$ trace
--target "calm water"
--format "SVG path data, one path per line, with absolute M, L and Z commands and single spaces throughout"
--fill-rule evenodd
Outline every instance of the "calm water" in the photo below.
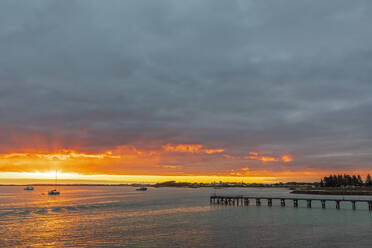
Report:
M 22 187 L 0 187 L 0 247 L 161 247 L 372 247 L 372 214 L 367 210 L 367 206 L 358 206 L 361 210 L 353 211 L 349 205 L 342 205 L 343 209 L 337 211 L 331 203 L 325 211 L 314 203 L 313 208 L 308 210 L 303 204 L 298 209 L 292 208 L 291 204 L 284 208 L 279 207 L 276 201 L 271 209 L 264 202 L 261 206 L 235 207 L 209 206 L 209 195 L 216 190 L 204 188 L 196 189 L 151 188 L 146 192 L 139 192 L 130 187 L 60 187 L 61 196 L 47 196 L 48 187 L 35 187 L 35 191 L 24 191 Z M 285 196 L 289 194 L 286 189 L 223 189 L 216 192 L 223 194 L 238 194 L 274 196 Z

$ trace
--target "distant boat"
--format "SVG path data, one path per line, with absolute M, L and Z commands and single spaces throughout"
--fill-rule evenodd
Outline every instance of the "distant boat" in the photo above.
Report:
M 55 189 L 52 190 L 48 191 L 48 195 L 58 195 L 61 193 Z
M 56 171 L 55 185 L 55 189 L 48 191 L 48 195 L 58 195 L 61 193 L 56 189 L 57 187 L 57 169 Z
M 147 189 L 147 187 L 141 187 L 136 189 L 138 191 L 146 191 Z
M 32 186 L 28 186 L 23 189 L 25 190 L 34 190 L 34 187 Z

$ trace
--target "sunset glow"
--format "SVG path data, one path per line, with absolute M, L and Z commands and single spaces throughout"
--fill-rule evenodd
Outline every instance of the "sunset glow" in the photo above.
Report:
M 279 169 L 261 168 L 246 166 L 230 170 L 220 169 L 212 171 L 200 168 L 205 164 L 209 166 L 214 163 L 217 169 L 220 163 L 245 163 L 250 161 L 280 166 L 294 161 L 293 156 L 287 153 L 274 155 L 268 155 L 255 151 L 249 152 L 245 155 L 234 155 L 227 152 L 222 148 L 205 147 L 199 144 L 168 144 L 155 149 L 140 149 L 133 146 L 119 146 L 113 149 L 97 153 L 90 153 L 67 149 L 63 149 L 52 152 L 17 152 L 0 154 L 0 179 L 18 183 L 24 180 L 31 180 L 35 182 L 51 182 L 55 177 L 55 170 L 57 170 L 59 181 L 67 183 L 81 181 L 88 183 L 104 182 L 109 183 L 132 183 L 139 182 L 154 183 L 172 180 L 190 182 L 211 182 L 216 181 L 270 183 L 281 181 L 290 181 L 294 180 L 311 181 L 333 172 L 328 170 L 289 170 L 286 166 Z M 200 164 L 199 169 L 188 165 L 196 163 Z M 358 171 L 364 176 L 368 171 Z

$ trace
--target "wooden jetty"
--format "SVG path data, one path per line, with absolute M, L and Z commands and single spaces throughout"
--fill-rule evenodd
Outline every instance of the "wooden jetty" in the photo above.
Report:
M 352 205 L 352 210 L 356 210 L 357 203 L 368 203 L 368 209 L 372 212 L 372 200 L 367 200 L 347 199 L 341 198 L 343 199 L 317 198 L 299 198 L 277 197 L 263 197 L 265 196 L 260 197 L 238 196 L 227 196 L 212 195 L 210 198 L 210 202 L 211 204 L 239 206 L 248 206 L 252 200 L 256 206 L 261 206 L 262 201 L 267 202 L 267 206 L 272 206 L 273 200 L 279 200 L 282 207 L 285 207 L 287 202 L 292 202 L 294 208 L 298 208 L 299 204 L 299 201 L 305 201 L 308 208 L 312 208 L 312 201 L 320 201 L 322 208 L 326 208 L 326 202 L 336 202 L 336 209 L 340 209 L 342 202 L 350 202 Z

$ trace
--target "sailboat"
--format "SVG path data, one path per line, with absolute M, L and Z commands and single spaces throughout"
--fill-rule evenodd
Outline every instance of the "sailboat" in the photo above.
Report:
M 57 191 L 56 186 L 57 188 L 57 169 L 56 171 L 55 185 L 55 189 L 48 191 L 48 195 L 59 195 L 60 193 L 61 192 Z

